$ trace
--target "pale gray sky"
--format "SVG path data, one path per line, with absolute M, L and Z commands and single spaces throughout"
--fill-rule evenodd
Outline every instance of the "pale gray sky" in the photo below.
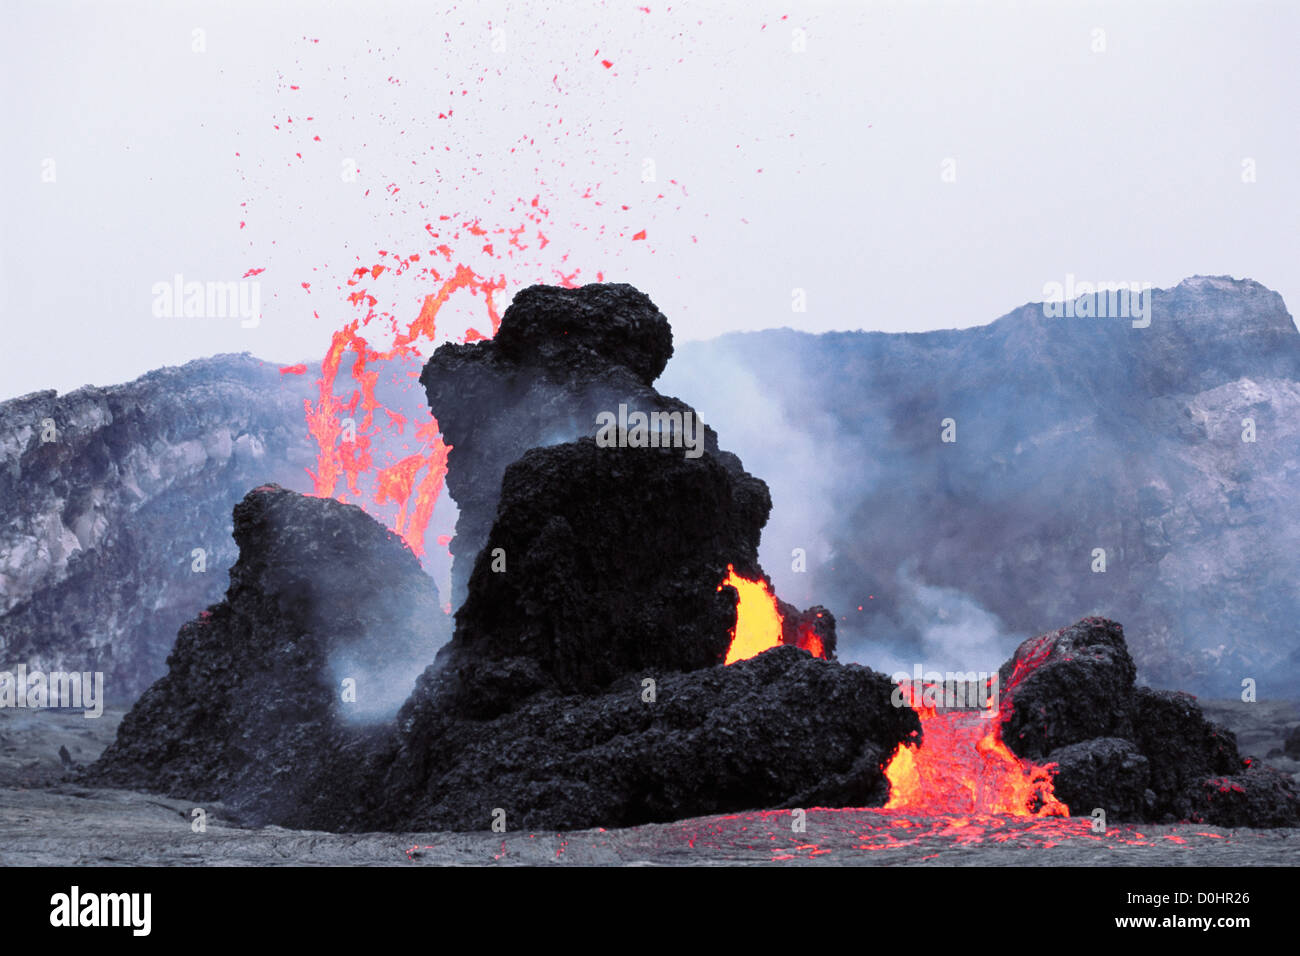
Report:
M 334 328 L 353 315 L 342 286 L 354 266 L 378 263 L 378 250 L 426 254 L 434 244 L 424 229 L 442 213 L 504 230 L 523 221 L 510 200 L 540 195 L 549 246 L 479 263 L 513 290 L 562 270 L 634 283 L 658 302 L 681 340 L 755 328 L 919 330 L 982 324 L 1041 294 L 1045 282 L 1132 280 L 1168 286 L 1196 272 L 1251 277 L 1282 293 L 1294 315 L 1300 298 L 1297 73 L 1300 3 L 973 3 L 575 3 L 7 3 L 0 36 L 1 128 L 0 318 L 6 359 L 0 396 L 128 380 L 151 368 L 222 351 L 248 351 L 279 362 L 320 358 Z M 234 280 L 258 268 L 264 319 L 252 329 L 231 318 L 158 318 L 153 311 L 155 282 Z M 413 275 L 374 284 L 384 306 L 412 319 L 432 284 Z M 807 312 L 792 311 L 794 288 L 806 289 Z M 361 168 L 355 183 L 343 181 L 347 161 Z M 1243 182 L 1243 161 L 1253 161 L 1256 182 Z M 473 261 L 478 243 L 456 246 Z

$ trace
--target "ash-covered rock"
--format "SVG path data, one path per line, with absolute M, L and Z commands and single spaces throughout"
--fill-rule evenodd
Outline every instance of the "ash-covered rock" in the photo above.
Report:
M 1192 695 L 1135 686 L 1136 670 L 1129 656 L 1121 624 L 1101 618 L 1085 618 L 1075 625 L 1025 641 L 1000 669 L 1002 738 L 1021 757 L 1056 763 L 1055 793 L 1076 815 L 1087 815 L 1100 806 L 1111 819 L 1161 822 L 1188 820 L 1224 826 L 1294 826 L 1300 823 L 1300 798 L 1290 777 L 1240 756 L 1233 732 L 1205 718 Z
M 841 653 L 866 661 L 885 642 L 904 660 L 924 660 L 931 594 L 950 589 L 1004 633 L 1035 634 L 1044 622 L 1069 622 L 1094 609 L 1126 624 L 1131 655 L 1147 684 L 1233 698 L 1249 676 L 1269 698 L 1297 697 L 1300 669 L 1294 622 L 1300 618 L 1295 556 L 1300 550 L 1300 509 L 1295 507 L 1296 448 L 1300 448 L 1300 332 L 1281 295 L 1250 279 L 1199 275 L 1150 293 L 1149 327 L 1137 328 L 1125 319 L 1053 317 L 1044 303 L 1030 303 L 985 326 L 914 333 L 844 332 L 817 335 L 778 328 L 680 343 L 658 387 L 701 407 L 732 450 L 769 483 L 776 507 L 764 542 L 780 554 L 821 532 L 828 546 L 806 569 L 811 592 L 833 608 L 865 608 L 840 620 Z M 720 381 L 744 383 L 762 403 L 715 399 Z M 941 421 L 956 421 L 958 442 L 948 445 L 934 440 Z M 1109 573 L 1089 573 L 1090 554 L 1104 548 Z M 780 443 L 754 417 L 789 427 Z M 832 447 L 835 455 L 810 470 L 803 462 Z
M 201 800 L 220 800 L 251 822 L 301 826 L 353 812 L 366 758 L 373 745 L 392 729 L 391 719 L 437 646 L 445 640 L 448 623 L 431 580 L 399 538 L 357 507 L 263 485 L 253 490 L 234 508 L 234 537 L 240 549 L 225 598 L 182 627 L 164 677 L 150 687 L 124 719 L 116 739 L 87 774 L 89 780 Z

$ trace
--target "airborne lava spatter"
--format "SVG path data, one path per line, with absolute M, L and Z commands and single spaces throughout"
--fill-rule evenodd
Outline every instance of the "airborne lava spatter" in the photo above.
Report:
M 337 162 L 320 149 L 323 139 L 361 148 L 344 161 L 343 178 L 373 204 L 371 219 L 395 219 L 386 235 L 412 237 L 428 244 L 407 257 L 380 250 L 374 259 L 356 259 L 343 293 L 350 308 L 345 315 L 313 314 L 340 323 L 321 362 L 317 396 L 306 404 L 306 424 L 318 450 L 315 468 L 307 473 L 315 495 L 357 503 L 400 535 L 417 556 L 425 554 L 425 537 L 444 484 L 447 453 L 437 422 L 425 411 L 410 414 L 414 438 L 384 388 L 422 357 L 419 346 L 436 346 L 435 324 L 449 324 L 439 310 L 458 292 L 483 293 L 488 320 L 471 323 L 461 341 L 491 339 L 500 320 L 494 296 L 535 282 L 574 287 L 590 280 L 604 282 L 608 262 L 624 257 L 624 243 L 601 245 L 598 264 L 587 251 L 580 266 L 568 241 L 581 233 L 636 242 L 628 257 L 643 263 L 656 251 L 646 232 L 661 223 L 660 213 L 683 208 L 662 192 L 637 186 L 625 196 L 602 193 L 602 169 L 615 181 L 632 159 L 617 119 L 602 133 L 572 139 L 565 118 L 571 103 L 569 67 L 560 66 L 549 87 L 535 91 L 529 113 L 510 149 L 485 166 L 480 132 L 496 138 L 501 125 L 500 98 L 481 83 L 502 75 L 498 56 L 474 57 L 430 72 L 426 57 L 366 43 L 366 56 L 378 58 L 387 73 L 395 60 L 421 72 L 419 81 L 390 72 L 383 107 L 360 114 L 334 109 L 355 92 L 348 77 L 333 71 L 320 37 L 301 37 L 303 48 L 277 77 L 277 91 L 284 99 L 267 119 L 280 143 L 263 155 L 235 152 L 240 179 L 261 191 L 240 201 L 238 228 L 250 230 L 249 246 L 257 247 L 261 202 L 277 203 L 276 224 L 288 222 L 315 233 L 334 211 L 324 208 L 287 209 L 283 193 L 265 172 L 283 165 L 295 170 Z M 531 197 L 497 191 L 501 174 L 527 171 Z M 416 319 L 407 313 L 419 301 L 390 281 L 408 270 L 424 296 Z M 317 297 L 325 284 L 320 277 L 302 276 L 292 284 Z M 576 164 L 573 143 L 582 142 L 591 162 Z M 625 54 L 617 46 L 601 53 L 610 65 Z M 325 205 L 335 202 L 333 190 L 318 192 Z M 285 366 L 283 375 L 304 374 L 303 366 Z M 268 271 L 261 261 L 244 279 Z M 582 109 L 585 98 L 578 84 L 576 103 Z M 591 73 L 585 62 L 576 75 Z M 545 26 L 544 13 L 532 28 Z M 477 71 L 477 83 L 463 82 Z
M 403 433 L 408 419 L 379 402 L 375 392 L 380 372 L 371 364 L 418 359 L 417 342 L 435 342 L 437 314 L 453 293 L 464 289 L 476 296 L 482 292 L 493 335 L 501 322 L 492 295 L 505 287 L 504 277 L 495 280 L 483 278 L 460 264 L 451 276 L 442 280 L 436 271 L 431 274 L 442 283 L 437 292 L 425 297 L 420 313 L 404 330 L 397 330 L 390 348 L 382 351 L 371 346 L 359 330 L 378 315 L 372 310 L 375 300 L 362 289 L 348 296 L 354 305 L 367 304 L 367 313 L 335 332 L 321 367 L 318 402 L 303 401 L 308 427 L 318 446 L 317 470 L 310 473 L 316 496 L 346 499 L 346 494 L 362 495 L 359 478 L 374 467 L 374 504 L 395 504 L 398 510 L 390 525 L 418 557 L 424 553 L 424 536 L 446 476 L 448 447 L 442 440 L 437 422 L 427 411 L 414 429 L 421 449 L 384 467 L 375 468 L 370 442 L 381 431 L 375 420 L 376 410 L 386 413 L 388 427 Z M 349 370 L 355 385 L 347 402 L 334 395 L 338 375 L 349 352 L 353 356 Z M 385 268 L 377 265 L 370 269 L 358 268 L 347 284 L 356 285 L 364 275 L 376 280 Z M 473 337 L 487 339 L 488 335 L 471 328 Z M 347 488 L 339 489 L 341 479 Z
M 1069 808 L 1054 796 L 1050 768 L 1016 758 L 1000 738 L 1000 719 L 984 717 L 979 710 L 940 710 L 935 706 L 917 703 L 921 695 L 915 692 L 910 698 L 922 723 L 923 741 L 919 747 L 900 745 L 884 772 L 890 784 L 890 797 L 885 810 L 928 815 L 1069 816 Z
M 381 249 L 374 265 L 354 267 L 343 291 L 351 308 L 365 310 L 335 331 L 321 365 L 317 401 L 304 403 L 308 429 L 318 447 L 316 470 L 308 472 L 315 496 L 357 500 L 399 534 L 417 556 L 425 554 L 424 538 L 445 481 L 449 448 L 442 440 L 438 424 L 421 401 L 413 414 L 416 449 L 402 443 L 406 455 L 394 453 L 394 447 L 407 433 L 408 416 L 389 407 L 377 395 L 381 373 L 398 385 L 404 368 L 412 380 L 427 357 L 421 350 L 439 344 L 438 320 L 442 310 L 462 292 L 482 301 L 482 320 L 471 322 L 462 339 L 469 342 L 491 339 L 502 321 L 496 299 L 507 287 L 505 272 L 490 278 L 463 261 L 511 262 L 539 281 L 545 280 L 540 260 L 524 265 L 515 258 L 548 245 L 549 211 L 537 195 L 531 200 L 517 198 L 508 210 L 519 217 L 517 227 L 485 227 L 477 217 L 463 220 L 445 213 L 423 227 L 433 248 L 405 256 Z M 424 294 L 416 318 L 402 322 L 390 311 L 381 311 L 372 284 L 405 275 L 435 292 Z M 582 270 L 574 266 L 567 274 L 554 269 L 558 285 L 574 288 Z M 346 399 L 335 392 L 350 375 L 352 388 Z M 389 338 L 387 348 L 372 344 L 381 334 Z M 503 237 L 498 249 L 484 238 Z M 400 301 L 394 292 L 389 301 Z

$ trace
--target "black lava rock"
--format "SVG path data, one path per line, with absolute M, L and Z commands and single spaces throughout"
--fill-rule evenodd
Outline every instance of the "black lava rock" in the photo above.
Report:
M 1151 822 L 1195 821 L 1224 826 L 1293 826 L 1300 817 L 1300 802 L 1293 781 L 1285 775 L 1239 756 L 1234 734 L 1205 718 L 1194 696 L 1135 686 L 1135 671 L 1120 624 L 1100 618 L 1087 618 L 1070 627 L 1025 641 L 1000 670 L 1002 735 L 1010 749 L 1023 757 L 1057 763 L 1054 792 L 1077 815 L 1088 815 L 1096 807 L 1104 808 L 1111 819 Z
M 590 367 L 597 372 L 609 365 L 626 368 L 643 384 L 648 386 L 661 374 L 673 353 L 671 325 L 646 294 L 627 284 L 591 284 L 578 288 L 535 285 L 519 291 L 504 315 L 492 347 L 517 362 L 529 362 L 554 368 L 570 367 L 591 357 Z
M 1231 731 L 1206 719 L 1194 697 L 1186 693 L 1154 690 L 1143 687 L 1135 690 L 1135 740 L 1151 762 L 1151 786 L 1159 797 L 1155 819 L 1189 819 L 1208 810 L 1200 802 L 1200 787 L 1208 777 L 1240 773 L 1245 767 L 1238 753 L 1235 736 Z
M 452 605 L 459 608 L 467 596 L 470 572 L 494 522 L 505 469 L 528 450 L 597 434 L 597 416 L 626 404 L 628 411 L 694 413 L 684 402 L 658 394 L 650 385 L 673 353 L 669 324 L 647 296 L 625 284 L 592 284 L 574 289 L 534 286 L 520 291 L 504 315 L 493 340 L 439 346 L 420 376 L 430 407 L 449 446 L 447 488 L 460 510 L 453 542 Z M 731 471 L 744 474 L 738 458 L 718 450 L 717 435 L 705 427 L 703 445 Z
M 1125 644 L 1122 625 L 1100 618 L 1086 618 L 1074 625 L 1025 641 L 999 670 L 1004 742 L 1021 757 L 1043 758 L 1054 749 L 1097 737 L 1128 737 L 1131 733 L 1130 704 L 1136 671 Z
M 597 695 L 560 695 L 548 690 L 524 699 L 511 711 L 488 720 L 470 720 L 449 708 L 440 673 L 431 668 L 399 717 L 399 733 L 367 816 L 367 825 L 383 829 L 487 829 L 494 809 L 504 809 L 507 829 L 624 826 L 761 807 L 882 805 L 889 793 L 881 768 L 899 742 L 920 729 L 914 711 L 891 706 L 889 678 L 859 666 L 816 659 L 795 647 L 777 647 L 744 662 L 685 673 L 634 672 Z
M 622 674 L 648 669 L 689 671 L 718 664 L 725 658 L 735 623 L 735 591 L 718 589 L 731 564 L 745 577 L 758 577 L 757 552 L 760 530 L 771 508 L 765 484 L 747 474 L 733 475 L 711 454 L 689 460 L 677 449 L 601 448 L 590 438 L 578 442 L 530 450 L 506 470 L 496 522 L 471 576 L 469 597 L 459 612 L 451 653 L 469 652 L 474 663 L 466 671 L 471 680 L 481 658 L 533 657 L 562 690 L 596 690 Z
M 86 775 L 87 782 L 159 791 L 201 802 L 221 800 L 241 822 L 336 830 L 485 829 L 500 806 L 510 828 L 627 825 L 759 807 L 881 804 L 889 794 L 882 767 L 898 743 L 921 730 L 914 711 L 892 706 L 889 678 L 865 668 L 819 659 L 796 647 L 776 647 L 748 661 L 720 667 L 735 597 L 709 568 L 704 586 L 682 577 L 675 592 L 668 563 L 655 575 L 654 526 L 660 517 L 687 520 L 654 507 L 681 498 L 679 507 L 699 509 L 693 528 L 751 529 L 753 501 L 714 497 L 732 486 L 726 472 L 708 458 L 690 462 L 640 450 L 597 449 L 588 440 L 527 455 L 516 475 L 557 465 L 591 492 L 592 521 L 602 505 L 623 500 L 624 520 L 590 542 L 598 556 L 622 549 L 644 555 L 638 574 L 577 573 L 551 594 L 526 562 L 500 575 L 476 576 L 455 644 L 445 647 L 393 721 L 351 722 L 339 694 L 340 660 L 369 664 L 405 654 L 443 619 L 432 585 L 399 539 L 354 507 L 268 488 L 255 489 L 235 511 L 240 551 L 226 600 L 183 627 L 166 676 L 150 688 L 123 722 L 116 741 Z M 529 527 L 544 486 L 523 483 L 503 497 L 501 540 Z M 661 634 L 647 616 L 635 619 L 624 634 L 595 597 L 622 594 L 634 616 L 637 594 L 672 620 L 675 629 Z M 514 626 L 538 629 L 569 604 L 580 610 L 573 629 L 541 630 L 549 640 L 513 642 Z M 477 608 L 493 606 L 494 597 L 537 606 L 534 617 L 479 618 Z M 558 537 L 537 554 L 572 568 L 583 539 Z M 622 466 L 640 483 L 647 507 L 639 507 L 605 471 Z M 682 616 L 694 599 L 705 608 L 701 621 Z M 596 691 L 599 668 L 619 674 Z M 586 531 L 580 513 L 559 509 Z M 580 653 L 589 653 L 600 666 L 584 667 Z
M 1185 816 L 1195 822 L 1205 822 L 1224 827 L 1300 827 L 1300 802 L 1293 777 L 1250 759 L 1244 770 L 1231 775 L 1207 778 L 1191 789 L 1187 796 L 1192 810 Z
M 778 646 L 748 661 L 721 667 L 736 621 L 736 592 L 720 585 L 729 565 L 751 580 L 763 576 L 756 559 L 759 532 L 770 506 L 763 482 L 728 469 L 711 453 L 689 460 L 676 450 L 603 448 L 588 439 L 529 451 L 506 470 L 495 525 L 476 563 L 453 641 L 443 649 L 400 714 L 393 748 L 367 774 L 382 781 L 361 818 L 340 822 L 350 828 L 484 828 L 500 807 L 509 826 L 570 828 L 637 824 L 756 807 L 881 804 L 889 795 L 882 769 L 898 743 L 921 730 L 915 712 L 892 705 L 892 684 L 883 674 L 820 659 L 795 646 Z M 789 617 L 834 646 L 834 627 L 809 610 Z
M 626 825 L 758 807 L 883 803 L 889 794 L 882 767 L 900 741 L 920 733 L 916 714 L 892 705 L 892 683 L 883 675 L 783 645 L 732 666 L 722 666 L 736 620 L 736 590 L 722 585 L 729 566 L 750 580 L 766 580 L 756 558 L 760 533 L 771 507 L 767 488 L 707 433 L 698 457 L 680 448 L 599 447 L 588 433 L 598 413 L 618 406 L 695 413 L 649 387 L 672 351 L 667 324 L 646 297 L 624 285 L 576 290 L 524 290 L 506 315 L 497 341 L 439 348 L 422 379 L 450 444 L 449 485 L 461 509 L 454 551 L 466 590 L 453 639 L 424 671 L 396 719 L 350 724 L 338 696 L 340 676 L 421 651 L 428 662 L 443 622 L 432 586 L 401 542 L 355 508 L 260 487 L 235 510 L 235 535 L 241 549 L 225 602 L 182 629 L 167 675 L 144 695 L 91 775 L 95 780 L 224 802 L 249 822 L 340 830 L 488 827 L 498 807 L 510 826 L 571 827 Z M 828 657 L 834 650 L 833 616 L 823 607 L 803 612 L 782 603 L 784 645 L 819 642 Z
M 169 672 L 148 689 L 123 720 L 116 739 L 86 774 L 90 782 L 139 788 L 202 801 L 220 800 L 249 822 L 306 826 L 350 812 L 360 787 L 366 754 L 391 728 L 391 718 L 446 635 L 449 620 L 439 606 L 435 586 L 399 538 L 357 507 L 263 485 L 252 491 L 234 508 L 234 536 L 240 548 L 225 599 L 182 627 L 168 662 Z M 347 680 L 355 681 L 355 703 L 349 697 Z
M 1150 816 L 1149 761 L 1131 741 L 1118 738 L 1096 738 L 1055 749 L 1049 759 L 1059 767 L 1054 782 L 1054 793 L 1077 816 L 1089 816 L 1096 807 L 1105 810 L 1108 821 L 1145 820 Z

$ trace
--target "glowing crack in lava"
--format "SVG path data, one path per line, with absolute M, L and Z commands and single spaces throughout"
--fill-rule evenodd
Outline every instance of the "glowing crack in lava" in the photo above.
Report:
M 776 598 L 764 581 L 752 581 L 737 575 L 733 565 L 729 565 L 727 576 L 719 587 L 730 586 L 737 590 L 736 624 L 732 633 L 732 641 L 725 659 L 724 665 L 751 658 L 782 643 L 783 618 L 779 611 Z M 804 629 L 798 636 L 797 645 L 820 658 L 826 657 L 820 636 L 809 629 Z
M 1068 808 L 1053 793 L 1050 765 L 1043 766 L 1019 759 L 1010 751 L 1000 737 L 1000 720 L 983 717 L 980 710 L 940 710 L 935 706 L 917 703 L 922 696 L 916 692 L 909 697 L 922 723 L 923 740 L 920 746 L 902 743 L 884 771 L 891 787 L 886 810 L 922 815 L 1069 816 Z

